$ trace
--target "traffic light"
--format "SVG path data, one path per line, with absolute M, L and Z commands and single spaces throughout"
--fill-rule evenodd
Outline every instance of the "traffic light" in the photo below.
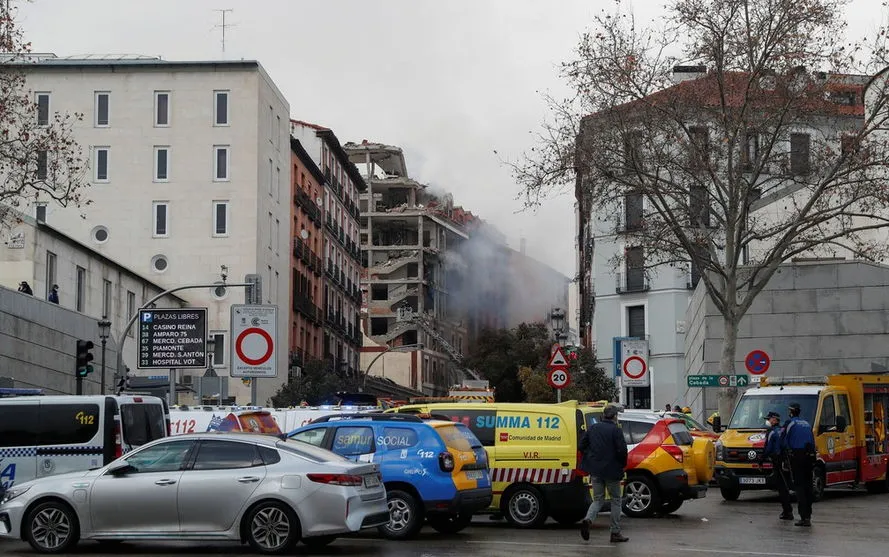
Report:
M 91 352 L 94 346 L 93 341 L 83 340 L 77 340 L 76 351 L 76 377 L 83 378 L 94 371 L 93 366 L 89 363 L 95 358 Z

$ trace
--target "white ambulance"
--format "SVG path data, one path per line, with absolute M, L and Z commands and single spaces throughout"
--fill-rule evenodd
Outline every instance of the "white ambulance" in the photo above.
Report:
M 156 439 L 168 436 L 170 427 L 168 407 L 165 400 L 151 396 L 78 396 L 63 395 L 59 396 L 0 396 L 0 494 L 16 484 L 51 475 L 97 468 L 106 465 L 126 452 Z
M 382 408 L 378 406 L 331 406 L 292 408 L 284 409 L 253 407 L 189 407 L 185 406 L 173 407 L 170 412 L 171 424 L 171 435 L 175 435 L 213 431 L 251 431 L 265 433 L 287 433 L 305 425 L 316 419 L 330 415 L 350 413 L 381 412 Z M 251 417 L 254 426 L 248 427 L 245 423 Z

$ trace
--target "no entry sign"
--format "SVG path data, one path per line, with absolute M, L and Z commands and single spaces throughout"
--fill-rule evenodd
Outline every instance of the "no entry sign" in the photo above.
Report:
M 255 377 L 260 378 L 277 377 L 276 342 L 277 316 L 277 305 L 232 305 L 231 310 L 232 360 L 231 377 Z

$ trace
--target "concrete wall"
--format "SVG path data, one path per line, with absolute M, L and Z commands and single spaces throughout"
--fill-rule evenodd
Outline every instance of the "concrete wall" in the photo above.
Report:
M 872 362 L 889 367 L 889 284 L 889 267 L 858 261 L 833 261 L 829 262 L 804 262 L 783 265 L 757 298 L 740 324 L 735 366 L 736 374 L 747 373 L 743 359 L 753 349 L 763 350 L 772 358 L 767 376 L 820 375 L 837 372 L 870 371 Z M 699 285 L 687 312 L 689 331 L 686 349 L 688 374 L 718 374 L 722 346 L 723 328 L 721 316 Z M 711 411 L 716 409 L 715 389 L 687 389 L 685 397 L 696 402 L 703 411 Z
M 98 334 L 97 319 L 46 301 L 38 297 L 26 295 L 0 286 L 0 377 L 12 378 L 15 388 L 43 388 L 47 394 L 75 394 L 75 357 L 77 340 L 92 340 L 96 346 L 93 350 L 95 372 L 87 377 L 84 383 L 83 394 L 100 394 L 101 346 Z M 114 338 L 109 338 L 106 345 L 106 385 L 110 385 L 117 356 L 117 346 Z

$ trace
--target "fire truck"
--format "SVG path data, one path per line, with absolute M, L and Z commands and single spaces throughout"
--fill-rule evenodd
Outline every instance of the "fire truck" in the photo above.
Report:
M 791 403 L 800 403 L 802 417 L 812 424 L 816 442 L 817 460 L 813 481 L 814 499 L 819 500 L 828 487 L 864 485 L 870 493 L 889 493 L 889 475 L 886 470 L 889 459 L 889 444 L 886 421 L 889 408 L 889 372 L 845 373 L 816 377 L 789 377 L 764 379 L 759 387 L 748 389 L 741 397 L 724 432 L 716 444 L 716 478 L 724 500 L 736 500 L 743 490 L 776 489 L 778 478 L 771 465 L 762 459 L 767 428 L 764 417 L 771 411 L 778 412 L 783 419 L 789 418 L 788 408 Z

